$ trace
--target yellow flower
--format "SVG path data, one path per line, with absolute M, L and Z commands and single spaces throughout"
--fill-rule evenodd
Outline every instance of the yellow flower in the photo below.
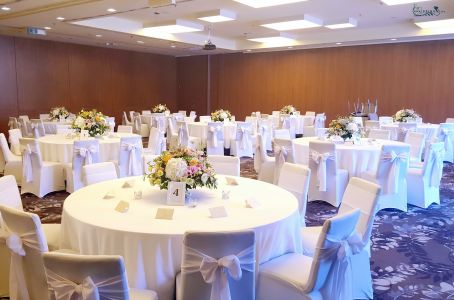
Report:
M 161 180 L 160 179 L 156 179 L 154 182 L 154 185 L 160 185 L 161 184 Z
M 168 153 L 167 153 L 162 156 L 162 160 L 165 164 L 166 163 L 172 158 L 170 154 Z
M 164 176 L 162 175 L 164 174 L 162 170 L 161 169 L 157 171 L 156 174 L 158 177 Z
M 192 158 L 189 163 L 190 166 L 194 166 L 198 164 L 198 162 L 197 158 Z

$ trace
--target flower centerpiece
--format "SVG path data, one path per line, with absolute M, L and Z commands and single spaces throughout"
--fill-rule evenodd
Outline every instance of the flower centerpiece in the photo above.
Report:
M 161 152 L 163 153 L 148 164 L 148 169 L 149 173 L 145 175 L 148 179 L 150 184 L 159 186 L 162 189 L 167 189 L 169 181 L 186 182 L 186 190 L 194 189 L 198 187 L 207 187 L 211 189 L 217 188 L 217 180 L 215 176 L 215 171 L 207 159 L 206 154 L 202 151 L 195 150 L 188 148 L 179 148 L 173 150 Z
M 106 131 L 110 130 L 109 124 L 107 123 L 106 118 L 102 113 L 94 109 L 87 111 L 82 109 L 78 114 L 70 127 L 80 133 L 82 129 L 83 130 L 88 130 L 89 135 L 92 137 L 99 136 L 103 135 Z
M 63 107 L 55 107 L 50 110 L 49 115 L 49 119 L 52 120 L 59 120 L 68 118 L 70 114 L 68 110 L 65 107 L 61 106 Z
M 297 110 L 296 109 L 293 105 L 287 105 L 283 107 L 282 107 L 280 111 L 280 114 L 292 115 L 296 113 Z
M 155 106 L 154 106 L 152 110 L 154 114 L 155 113 L 164 113 L 169 110 L 165 104 L 159 104 Z
M 396 112 L 396 113 L 393 117 L 394 121 L 397 122 L 405 122 L 414 121 L 418 118 L 420 118 L 420 115 L 416 113 L 413 109 L 403 109 Z
M 347 116 L 343 117 L 340 117 L 330 122 L 329 127 L 327 131 L 329 137 L 341 137 L 344 141 L 348 139 L 356 139 L 361 137 L 361 128 L 358 124 L 354 122 L 352 117 Z
M 211 117 L 212 121 L 216 122 L 218 121 L 222 122 L 227 120 L 230 121 L 231 121 L 232 117 L 231 113 L 228 110 L 220 109 L 211 113 Z

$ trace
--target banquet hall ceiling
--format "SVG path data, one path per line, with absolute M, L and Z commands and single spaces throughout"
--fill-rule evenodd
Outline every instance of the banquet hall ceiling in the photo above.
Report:
M 414 4 L 386 5 L 379 0 L 310 0 L 276 6 L 256 8 L 231 0 L 177 0 L 176 5 L 165 5 L 172 0 L 162 0 L 152 1 L 164 3 L 155 5 L 146 0 L 0 0 L 0 34 L 27 36 L 27 27 L 48 28 L 45 36 L 33 36 L 37 38 L 178 56 L 236 52 L 254 52 L 341 46 L 454 38 L 454 26 L 440 30 L 419 28 L 414 22 L 426 18 L 413 15 Z M 280 31 L 262 26 L 262 24 L 301 19 L 305 16 L 316 19 L 324 24 L 337 23 L 353 18 L 357 23 L 356 27 L 340 29 L 330 29 L 324 26 L 313 28 Z M 152 33 L 143 29 L 144 24 L 158 25 L 164 22 L 173 22 L 177 19 L 196 23 L 202 31 L 170 34 Z M 448 19 L 454 17 L 454 0 L 417 2 L 415 5 L 422 11 L 441 15 L 430 17 L 437 19 Z M 210 23 L 198 19 L 202 13 L 222 9 L 234 14 L 235 20 L 226 22 Z M 267 44 L 251 41 L 247 39 L 275 36 L 292 37 L 283 44 Z M 210 32 L 212 43 L 217 44 L 217 49 L 209 52 L 202 49 Z M 116 11 L 107 11 L 110 7 Z M 62 16 L 65 20 L 56 20 Z

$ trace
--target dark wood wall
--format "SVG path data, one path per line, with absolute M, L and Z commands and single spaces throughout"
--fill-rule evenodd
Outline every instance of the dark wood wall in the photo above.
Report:
M 454 40 L 358 46 L 262 53 L 242 53 L 215 55 L 210 56 L 210 87 L 206 81 L 200 82 L 201 76 L 207 76 L 207 56 L 183 57 L 177 59 L 178 74 L 184 71 L 187 75 L 178 77 L 178 107 L 187 107 L 191 101 L 198 103 L 202 98 L 211 103 L 197 104 L 201 109 L 210 105 L 212 110 L 218 108 L 230 109 L 240 120 L 253 111 L 259 110 L 265 113 L 280 109 L 283 105 L 293 104 L 302 111 L 311 110 L 327 113 L 329 119 L 348 112 L 347 101 L 351 102 L 359 98 L 363 101 L 379 99 L 379 114 L 389 115 L 404 107 L 413 108 L 419 112 L 427 122 L 443 122 L 447 116 L 454 117 Z M 193 70 L 191 77 L 188 68 Z M 207 97 L 209 88 L 211 97 Z M 200 110 L 198 114 L 207 113 Z
M 136 52 L 47 41 L 12 37 L 0 36 L 0 132 L 6 132 L 8 117 L 26 114 L 32 117 L 37 117 L 41 113 L 46 113 L 54 106 L 66 106 L 71 112 L 76 112 L 83 108 L 88 109 L 96 108 L 106 114 L 115 117 L 117 124 L 121 123 L 121 111 L 149 109 L 159 103 L 165 103 L 173 110 L 177 109 L 176 80 L 176 61 L 175 57 Z

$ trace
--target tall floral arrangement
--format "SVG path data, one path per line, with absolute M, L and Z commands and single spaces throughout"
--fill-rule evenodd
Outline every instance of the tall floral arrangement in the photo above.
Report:
M 101 113 L 94 109 L 92 110 L 81 110 L 76 117 L 72 124 L 71 128 L 75 129 L 78 133 L 82 130 L 88 130 L 89 135 L 93 137 L 102 135 L 110 129 L 109 125 L 107 122 L 106 117 Z
M 154 106 L 152 110 L 155 113 L 164 113 L 169 110 L 165 104 L 159 104 L 155 106 Z
M 330 122 L 329 127 L 327 131 L 329 137 L 340 137 L 344 140 L 358 137 L 361 137 L 361 129 L 358 124 L 354 122 L 352 117 L 347 116 L 343 117 L 340 117 Z
M 222 109 L 220 109 L 211 113 L 211 118 L 214 122 L 218 121 L 222 122 L 227 120 L 231 121 L 232 117 L 230 111 Z
M 148 169 L 149 173 L 146 176 L 151 184 L 159 186 L 162 189 L 167 189 L 169 181 L 185 182 L 187 190 L 205 186 L 211 189 L 217 188 L 217 181 L 215 171 L 209 162 L 204 152 L 187 148 L 180 148 L 172 150 L 161 152 L 163 153 L 148 164 Z
M 280 113 L 283 114 L 291 115 L 295 114 L 297 110 L 296 109 L 293 105 L 285 105 L 285 106 L 281 108 Z
M 61 106 L 62 107 L 55 107 L 50 110 L 49 115 L 50 120 L 57 120 L 64 119 L 68 118 L 70 114 L 69 112 L 65 107 Z
M 413 109 L 403 109 L 396 112 L 396 113 L 393 117 L 394 121 L 397 122 L 402 122 L 415 121 L 416 118 L 420 118 L 420 115 L 416 113 Z

